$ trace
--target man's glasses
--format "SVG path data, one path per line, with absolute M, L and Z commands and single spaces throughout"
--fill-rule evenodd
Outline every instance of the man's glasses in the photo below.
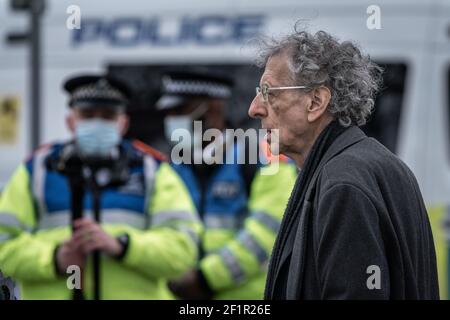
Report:
M 270 87 L 266 84 L 265 84 L 260 87 L 256 87 L 256 95 L 257 95 L 261 94 L 263 98 L 264 102 L 268 102 L 269 92 L 275 90 L 281 90 L 300 89 L 307 89 L 311 87 L 305 86 L 297 86 L 277 87 Z

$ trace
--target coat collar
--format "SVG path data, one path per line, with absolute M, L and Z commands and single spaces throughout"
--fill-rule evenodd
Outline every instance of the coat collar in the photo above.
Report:
M 312 191 L 314 190 L 315 181 L 320 173 L 324 165 L 331 159 L 345 149 L 350 146 L 366 137 L 365 133 L 362 130 L 355 126 L 352 126 L 340 134 L 332 143 L 322 158 L 322 159 L 317 167 L 309 185 L 306 190 L 306 200 L 310 201 Z M 284 251 L 281 257 L 280 261 L 280 267 L 288 256 L 290 252 Z M 280 271 L 278 269 L 277 273 Z
M 365 133 L 357 126 L 351 126 L 340 135 L 336 139 L 325 153 L 318 167 L 318 169 L 322 167 L 322 165 L 326 163 L 335 156 L 350 146 L 359 141 L 367 137 Z
M 298 225 L 293 229 L 291 229 L 287 232 L 295 232 L 293 246 L 287 250 L 285 248 L 280 260 L 280 266 L 282 266 L 289 255 L 292 258 L 289 266 L 289 273 L 286 290 L 286 299 L 298 299 L 301 290 L 302 282 L 302 265 L 304 261 L 306 235 L 312 208 L 311 199 L 312 194 L 315 189 L 315 183 L 320 173 L 327 162 L 347 148 L 367 137 L 363 131 L 358 126 L 352 126 L 339 135 L 326 152 L 316 169 L 314 174 L 306 191 L 305 201 L 302 208 L 302 212 Z M 275 282 L 278 277 L 281 267 L 277 271 L 275 277 Z

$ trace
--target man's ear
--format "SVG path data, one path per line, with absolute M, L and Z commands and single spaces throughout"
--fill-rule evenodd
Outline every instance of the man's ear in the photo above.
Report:
M 69 131 L 73 134 L 75 133 L 75 116 L 71 111 L 70 113 L 66 115 L 65 122 L 66 120 L 66 125 Z
M 129 127 L 129 117 L 125 114 L 121 114 L 118 119 L 118 123 L 121 135 L 124 136 L 126 133 Z
M 311 104 L 308 108 L 308 114 L 307 118 L 309 122 L 313 122 L 320 118 L 326 111 L 328 106 L 331 99 L 331 94 L 330 89 L 324 86 L 319 86 L 321 87 L 316 88 L 312 91 L 312 95 Z

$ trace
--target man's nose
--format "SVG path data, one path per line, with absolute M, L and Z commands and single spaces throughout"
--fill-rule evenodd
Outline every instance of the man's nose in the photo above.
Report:
M 260 96 L 258 95 L 256 95 L 253 100 L 250 106 L 248 111 L 248 115 L 252 118 L 264 118 L 267 114 L 267 110 L 264 104 L 261 100 L 262 100 Z

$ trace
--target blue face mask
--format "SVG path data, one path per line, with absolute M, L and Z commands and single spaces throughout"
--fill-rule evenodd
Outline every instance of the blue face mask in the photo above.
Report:
M 172 134 L 178 130 L 184 130 L 189 133 L 188 139 L 182 140 L 185 147 L 189 147 L 191 143 L 191 139 L 193 122 L 192 118 L 188 115 L 186 116 L 167 116 L 164 120 L 164 126 L 166 139 L 171 143 L 176 143 L 177 141 L 172 140 Z
M 76 124 L 75 133 L 75 138 L 76 144 L 81 155 L 91 157 L 105 157 L 111 154 L 112 149 L 120 143 L 121 137 L 117 123 L 117 122 L 108 120 L 98 119 L 90 119 L 88 120 L 81 120 Z

